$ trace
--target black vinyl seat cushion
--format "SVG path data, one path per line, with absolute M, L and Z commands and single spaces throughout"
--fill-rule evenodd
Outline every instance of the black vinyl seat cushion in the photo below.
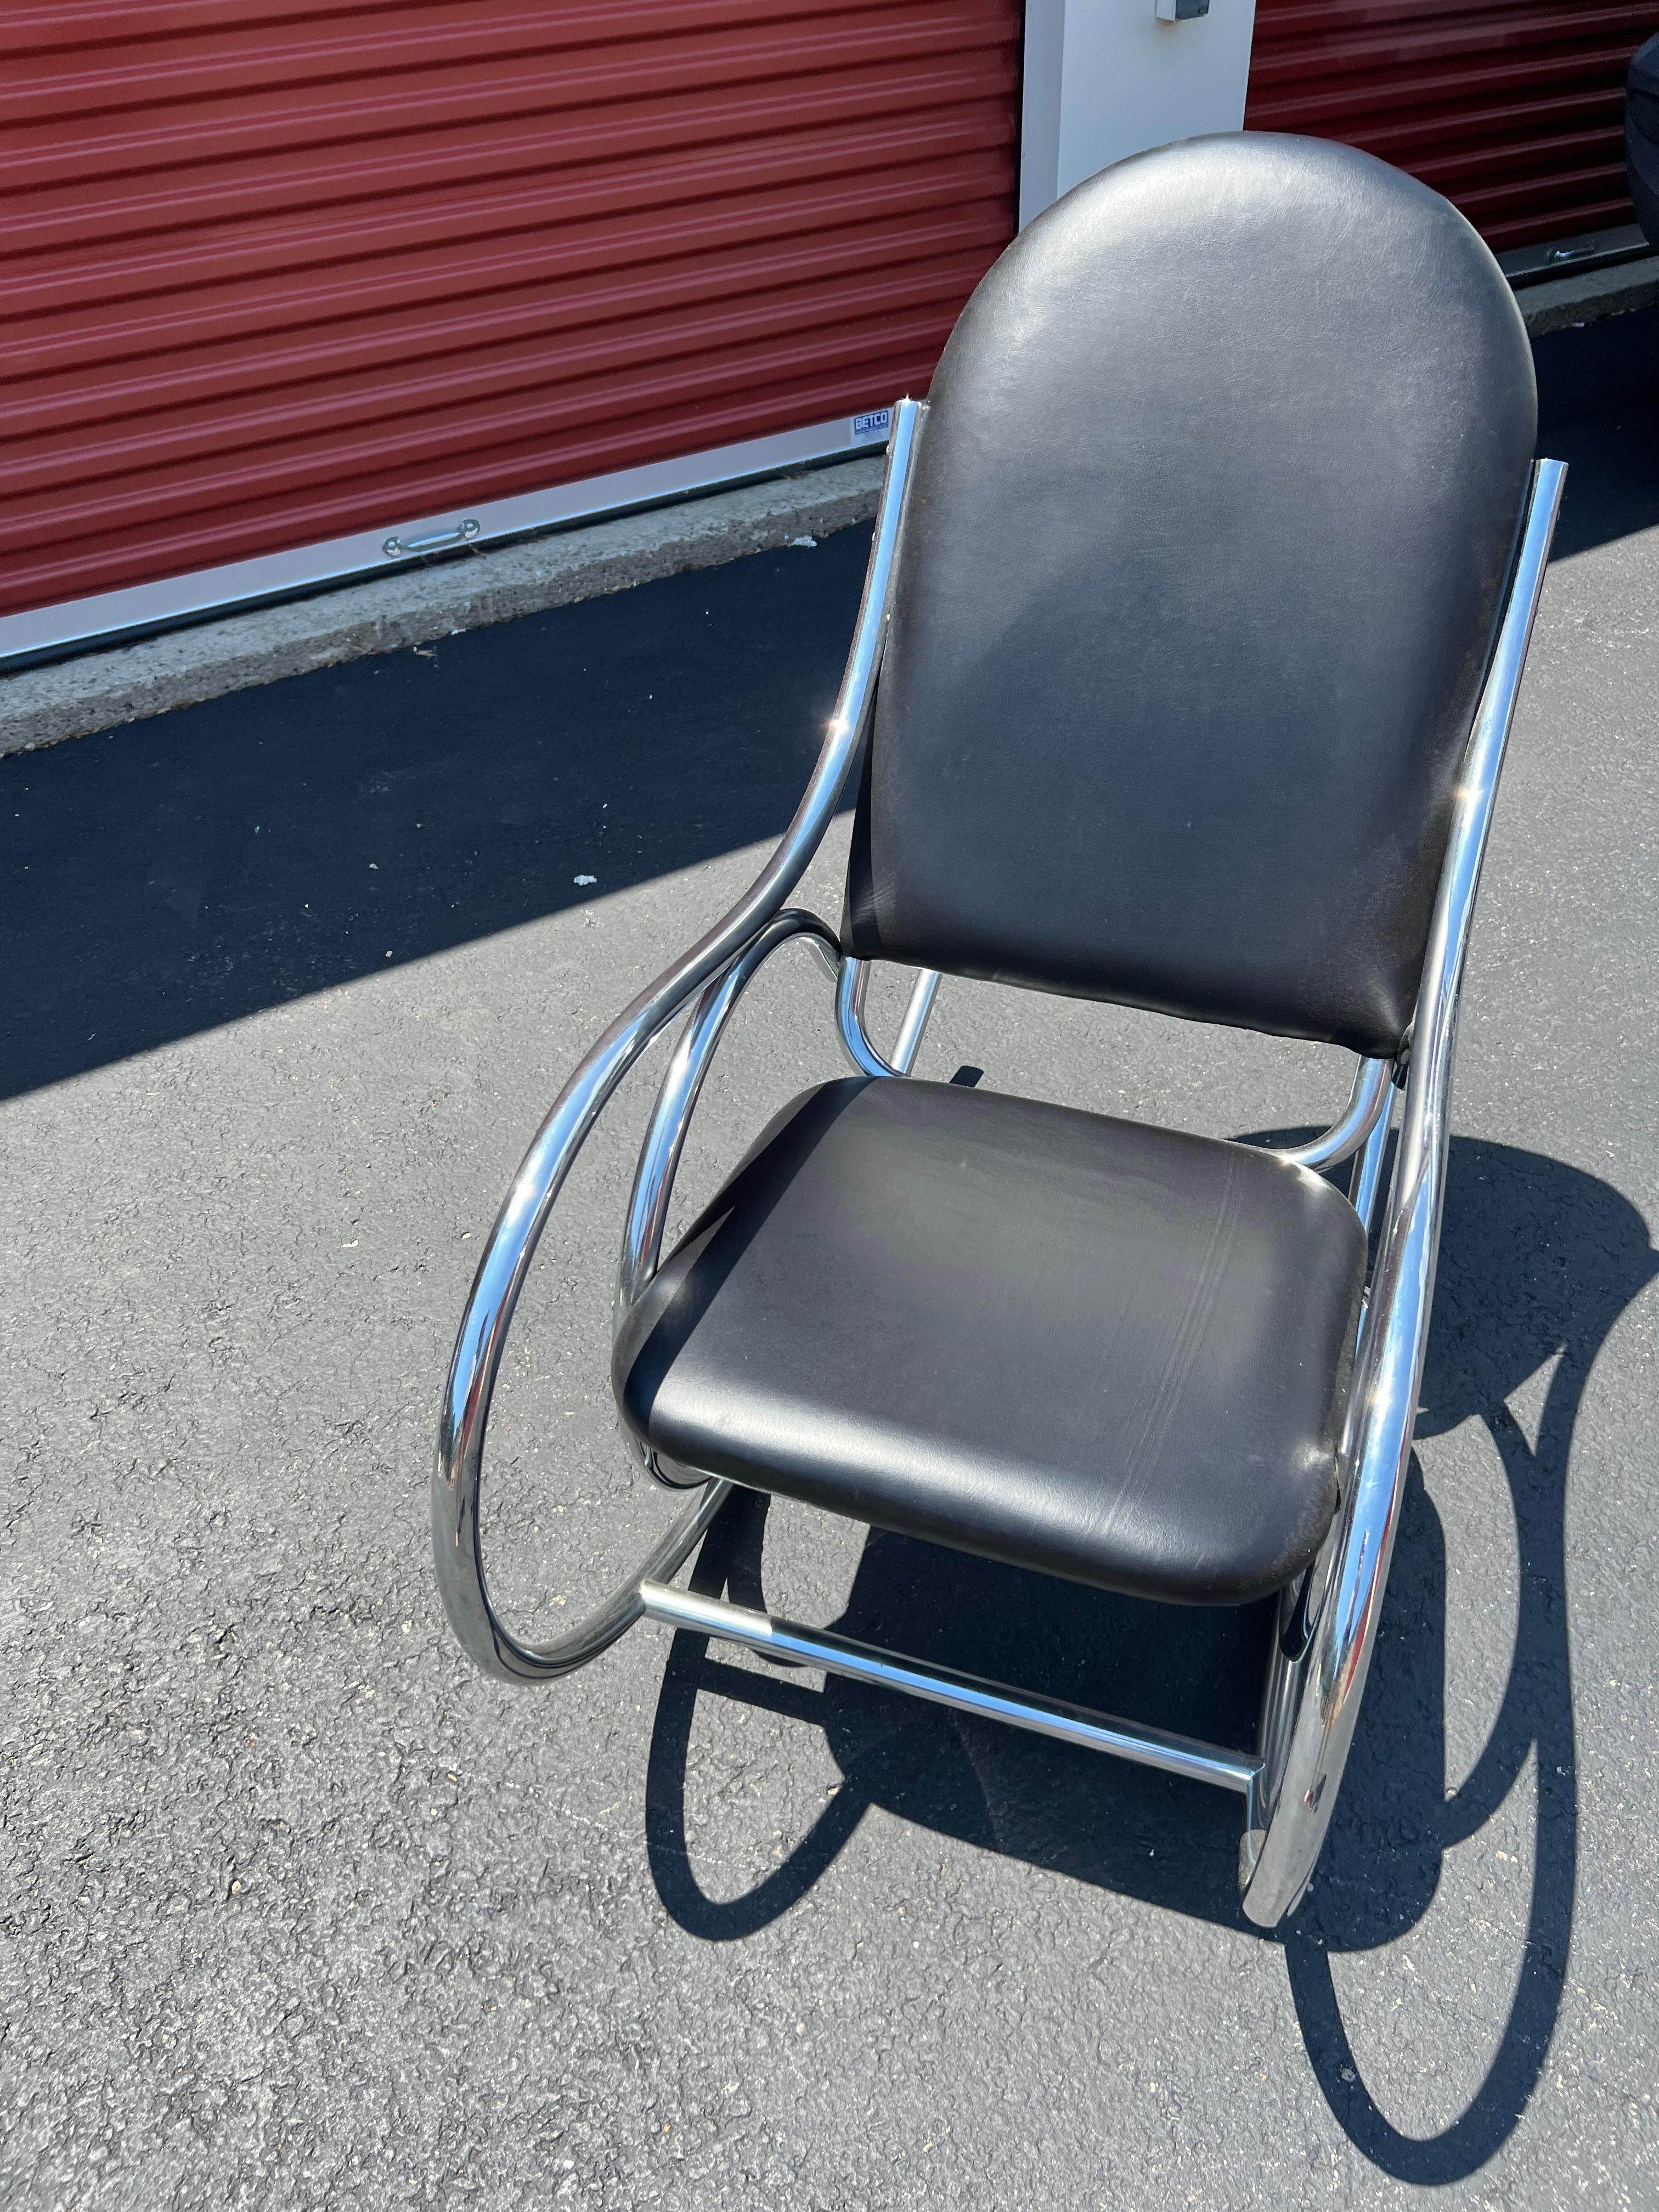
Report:
M 907 1079 L 830 1083 L 786 1108 L 665 1263 L 617 1334 L 612 1380 L 624 1420 L 667 1462 L 988 1557 L 1118 1591 L 1178 1602 L 1241 1603 L 1285 1586 L 1311 1562 L 1328 1528 L 1366 1251 L 1358 1217 L 1331 1185 L 1263 1152 L 994 1093 Z

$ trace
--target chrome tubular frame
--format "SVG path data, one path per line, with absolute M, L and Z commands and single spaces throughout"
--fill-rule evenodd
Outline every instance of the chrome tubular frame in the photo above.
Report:
M 556 1644 L 522 1644 L 498 1620 L 484 1588 L 477 1517 L 483 1426 L 507 1328 L 535 1244 L 576 1150 L 627 1069 L 695 993 L 701 994 L 663 1079 L 635 1176 L 619 1266 L 616 1313 L 619 1323 L 657 1267 L 675 1174 L 705 1073 L 737 1000 L 765 958 L 799 935 L 837 972 L 836 1023 L 853 1065 L 869 1077 L 902 1077 L 912 1068 L 940 979 L 930 970 L 917 977 L 890 1060 L 872 1045 L 863 1024 L 868 963 L 844 957 L 825 923 L 782 904 L 821 840 L 861 739 L 872 702 L 910 459 L 924 410 L 906 401 L 898 410 L 860 624 L 835 720 L 805 801 L 773 860 L 738 908 L 631 1006 L 593 1048 L 554 1105 L 492 1233 L 468 1304 L 446 1395 L 432 1499 L 440 1587 L 462 1644 L 486 1671 L 507 1680 L 544 1680 L 585 1662 L 640 1617 L 871 1683 L 1241 1793 L 1247 1802 L 1239 1869 L 1244 1912 L 1259 1925 L 1275 1926 L 1304 1893 L 1332 1814 L 1376 1633 L 1408 1459 L 1431 1300 L 1449 1134 L 1447 1115 L 1458 995 L 1481 862 L 1565 473 L 1559 463 L 1536 465 L 1505 613 L 1464 760 L 1419 1000 L 1394 1169 L 1383 1195 L 1397 1065 L 1362 1058 L 1346 1109 L 1322 1137 L 1279 1156 L 1312 1170 L 1352 1159 L 1351 1197 L 1369 1235 L 1382 1206 L 1382 1231 L 1364 1305 L 1339 1469 L 1340 1504 L 1324 1549 L 1304 1580 L 1281 1600 L 1255 1753 L 1240 1753 L 1026 1693 L 670 1586 L 670 1577 L 708 1525 L 731 1486 L 711 1479 L 642 1567 L 580 1628 Z M 641 1449 L 636 1455 L 659 1480 L 678 1485 Z
M 1375 1121 L 1352 1171 L 1350 1196 L 1369 1238 L 1375 1229 L 1377 1207 L 1382 1188 L 1382 1176 L 1392 1121 L 1391 1112 L 1384 1109 Z M 1385 1107 L 1392 1108 L 1392 1096 L 1385 1093 Z
M 896 1689 L 972 1717 L 995 1719 L 1086 1748 L 1103 1751 L 1160 1771 L 1236 1790 L 1252 1802 L 1261 1764 L 1258 1757 L 1216 1747 L 1169 1731 L 1125 1722 L 1065 1702 L 1039 1697 L 957 1671 L 929 1666 L 824 1630 L 811 1629 L 647 1579 L 640 1591 L 647 1616 L 665 1625 L 744 1645 L 793 1664 L 812 1666 L 872 1685 Z
M 1279 1149 L 1276 1156 L 1288 1163 L 1315 1170 L 1338 1164 L 1364 1146 L 1380 1121 L 1385 1121 L 1384 1109 L 1389 1098 L 1395 1064 L 1390 1060 L 1362 1058 L 1358 1062 L 1350 1101 L 1341 1117 L 1320 1137 L 1302 1146 Z
M 1449 1131 L 1448 1109 L 1459 992 L 1482 860 L 1565 475 L 1562 464 L 1543 460 L 1536 465 L 1509 600 L 1465 757 L 1419 998 L 1395 1170 L 1361 1333 L 1340 1464 L 1340 1504 L 1330 1538 L 1310 1578 L 1301 1632 L 1279 1636 L 1272 1652 L 1261 1729 L 1261 1780 L 1240 1852 L 1243 1905 L 1251 1921 L 1272 1928 L 1297 1906 L 1310 1881 L 1334 1808 L 1372 1654 L 1409 1458 L 1431 1304 Z
M 842 960 L 836 1000 L 836 1020 L 842 1044 L 856 1071 L 869 1077 L 899 1077 L 908 1075 L 914 1067 L 941 980 L 938 971 L 921 970 L 908 1002 L 891 1060 L 885 1059 L 869 1039 L 865 1023 L 865 1006 L 872 963 L 848 955 Z
M 663 1077 L 637 1164 L 620 1256 L 613 1316 L 613 1334 L 657 1269 L 675 1176 L 702 1083 L 726 1023 L 750 981 L 772 953 L 796 938 L 805 937 L 835 980 L 840 970 L 839 943 L 827 924 L 802 909 L 786 909 L 763 927 L 733 963 L 705 986 Z M 623 1425 L 622 1432 L 631 1457 L 656 1480 L 672 1490 L 701 1486 L 705 1478 L 695 1476 L 690 1485 L 664 1470 L 653 1452 Z
M 514 1309 L 541 1234 L 576 1154 L 625 1074 L 692 996 L 729 966 L 780 911 L 822 841 L 863 740 L 885 637 L 890 592 L 915 447 L 925 408 L 907 399 L 895 407 L 887 466 L 860 615 L 836 707 L 808 788 L 781 844 L 742 901 L 632 1003 L 591 1048 L 563 1088 L 531 1146 L 486 1243 L 465 1311 L 444 1393 L 431 1494 L 435 1571 L 446 1611 L 464 1649 L 485 1672 L 501 1679 L 526 1682 L 550 1679 L 585 1662 L 640 1618 L 637 1574 L 574 1632 L 550 1644 L 530 1644 L 516 1638 L 495 1612 L 485 1587 L 479 1514 L 483 1453 L 489 1410 Z M 672 1573 L 698 1540 L 721 1500 L 724 1487 L 712 1484 L 662 1542 L 641 1572 L 656 1577 Z

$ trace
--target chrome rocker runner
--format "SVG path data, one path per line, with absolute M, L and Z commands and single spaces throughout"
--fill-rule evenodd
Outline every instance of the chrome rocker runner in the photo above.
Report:
M 1534 457 L 1535 390 L 1522 318 L 1491 254 L 1447 202 L 1368 156 L 1325 143 L 1255 135 L 1196 141 L 1128 161 L 1074 190 L 1009 246 L 967 305 L 925 404 L 897 406 L 863 603 L 834 720 L 795 819 L 749 894 L 599 1037 L 559 1096 L 506 1200 L 468 1300 L 442 1407 L 432 1502 L 438 1581 L 459 1640 L 487 1673 L 532 1683 L 579 1668 L 646 1617 L 1230 1789 L 1243 1799 L 1242 1904 L 1266 1928 L 1298 1904 L 1328 1826 L 1374 1646 L 1413 1435 L 1441 1221 L 1456 1009 L 1475 892 L 1565 471 Z M 1279 1601 L 1256 1749 L 1246 1754 L 1036 1697 L 680 1589 L 672 1581 L 736 1484 L 1074 1582 L 1180 1605 Z M 489 1405 L 520 1287 L 573 1159 L 610 1097 L 654 1037 L 685 1015 L 640 1158 L 621 1249 L 612 1383 L 641 1470 L 688 1499 L 672 1531 L 591 1618 L 552 1644 L 520 1641 L 491 1607 L 480 1551 L 479 1492 Z M 940 975 L 976 977 L 1342 1046 L 1358 1059 L 1349 1105 L 1318 1140 L 1276 1153 L 910 1076 Z M 675 1172 L 702 1082 L 734 1006 L 763 961 L 799 936 L 823 960 L 853 1076 L 797 1098 L 665 1258 L 661 1248 Z M 842 927 L 786 905 L 857 770 L 859 797 Z M 922 970 L 890 1055 L 866 1033 L 865 984 L 877 959 Z

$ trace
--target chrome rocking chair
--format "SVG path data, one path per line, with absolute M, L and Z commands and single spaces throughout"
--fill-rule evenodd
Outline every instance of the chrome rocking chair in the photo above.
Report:
M 462 1645 L 489 1674 L 532 1683 L 580 1668 L 645 1617 L 1237 1792 L 1243 1911 L 1272 1928 L 1302 1899 L 1330 1820 L 1375 1642 L 1413 1435 L 1441 1219 L 1456 1006 L 1479 874 L 1565 472 L 1534 457 L 1535 392 L 1522 319 L 1486 247 L 1447 202 L 1368 156 L 1328 143 L 1253 135 L 1191 142 L 1126 161 L 1075 189 L 1007 248 L 963 312 L 926 403 L 896 406 L 864 599 L 835 716 L 799 811 L 750 891 L 600 1036 L 558 1097 L 510 1192 L 477 1273 L 446 1389 L 432 1497 L 438 1581 Z M 1246 1754 L 979 1680 L 673 1586 L 733 1484 L 1099 1589 L 1186 1605 L 1279 1599 L 1256 1750 Z M 611 1379 L 640 1468 L 690 1502 L 649 1558 L 588 1620 L 555 1643 L 520 1641 L 491 1607 L 480 1553 L 479 1482 L 489 1401 L 520 1286 L 574 1158 L 627 1071 L 688 1007 L 643 1145 L 623 1237 Z M 941 974 L 977 978 L 1340 1045 L 1359 1058 L 1350 1103 L 1322 1137 L 1274 1152 L 909 1076 Z M 733 1007 L 763 961 L 799 936 L 832 973 L 839 1035 L 857 1072 L 789 1105 L 665 1259 L 669 1196 L 698 1091 Z M 841 929 L 786 905 L 861 762 Z M 866 1033 L 865 987 L 874 960 L 922 969 L 890 1057 Z

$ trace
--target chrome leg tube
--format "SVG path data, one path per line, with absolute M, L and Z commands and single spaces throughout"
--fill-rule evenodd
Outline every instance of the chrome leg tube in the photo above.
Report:
M 1341 1494 L 1334 1529 L 1309 1579 L 1301 1620 L 1284 1620 L 1270 1662 L 1261 1725 L 1262 1779 L 1256 1823 L 1245 1834 L 1240 1856 L 1243 1910 L 1257 1923 L 1273 1927 L 1301 1900 L 1328 1828 L 1357 1719 L 1378 1624 L 1404 1487 L 1432 1288 L 1444 1161 L 1443 1127 L 1431 1162 L 1425 1162 L 1412 1192 L 1396 1193 L 1385 1244 L 1363 1325 L 1342 1460 Z
M 1391 1114 L 1386 1110 L 1376 1120 L 1356 1164 L 1351 1182 L 1351 1200 L 1369 1237 L 1374 1231 L 1382 1188 L 1382 1176 L 1392 1119 Z
M 1263 1765 L 1258 1805 L 1241 1853 L 1242 1905 L 1251 1920 L 1271 1928 L 1297 1905 L 1310 1881 L 1333 1813 L 1375 1644 L 1408 1462 L 1431 1303 L 1449 1139 L 1448 1109 L 1458 997 L 1476 890 L 1565 476 L 1561 464 L 1538 464 L 1509 602 L 1468 749 L 1425 959 L 1393 1182 L 1359 1346 L 1340 1461 L 1340 1502 L 1335 1527 L 1310 1590 L 1304 1650 L 1292 1660 L 1281 1649 L 1270 1671 L 1262 1726 Z
M 851 956 L 842 957 L 836 996 L 836 1015 L 841 1041 L 857 1073 L 873 1078 L 896 1075 L 897 1071 L 882 1057 L 868 1037 L 864 1024 L 864 1011 L 869 981 L 869 963 Z
M 461 1322 L 443 1397 L 430 1496 L 434 1567 L 446 1611 L 462 1646 L 483 1670 L 503 1680 L 548 1680 L 590 1657 L 638 1615 L 624 1587 L 593 1620 L 554 1644 L 534 1646 L 516 1637 L 495 1612 L 486 1589 L 480 1531 L 479 1494 L 489 1411 L 514 1313 L 538 1243 L 576 1155 L 622 1080 L 653 1040 L 707 984 L 724 973 L 780 911 L 820 844 L 847 782 L 867 726 L 885 637 L 890 589 L 910 466 L 925 410 L 908 399 L 895 408 L 887 469 L 860 611 L 836 710 L 809 787 L 781 842 L 742 900 L 629 1006 L 591 1048 L 562 1091 L 531 1147 L 484 1248 Z M 689 1547 L 719 1503 L 711 1491 L 665 1542 Z
M 1344 1537 L 1346 1525 L 1340 1505 L 1331 1530 L 1314 1564 L 1298 1583 L 1282 1594 L 1269 1659 L 1258 1735 L 1261 1778 L 1241 1844 L 1241 1881 L 1248 1880 L 1261 1846 L 1267 1812 L 1277 1802 L 1290 1745 L 1291 1732 L 1307 1682 L 1316 1626 Z M 1370 1237 L 1382 1195 L 1391 1116 L 1386 1110 L 1376 1118 L 1353 1169 L 1352 1200 Z M 1361 1308 L 1360 1331 L 1363 1342 L 1372 1296 L 1370 1289 Z
M 919 974 L 904 1013 L 892 1057 L 892 1064 L 901 1075 L 909 1075 L 917 1058 L 941 981 L 939 971 L 923 970 Z
M 643 1585 L 674 1574 L 707 1531 L 732 1487 L 722 1479 L 702 1484 L 693 1500 L 671 1526 L 638 1568 L 612 1589 L 576 1629 L 565 1637 L 536 1645 L 537 1680 L 552 1679 L 577 1669 L 599 1655 L 644 1616 Z

